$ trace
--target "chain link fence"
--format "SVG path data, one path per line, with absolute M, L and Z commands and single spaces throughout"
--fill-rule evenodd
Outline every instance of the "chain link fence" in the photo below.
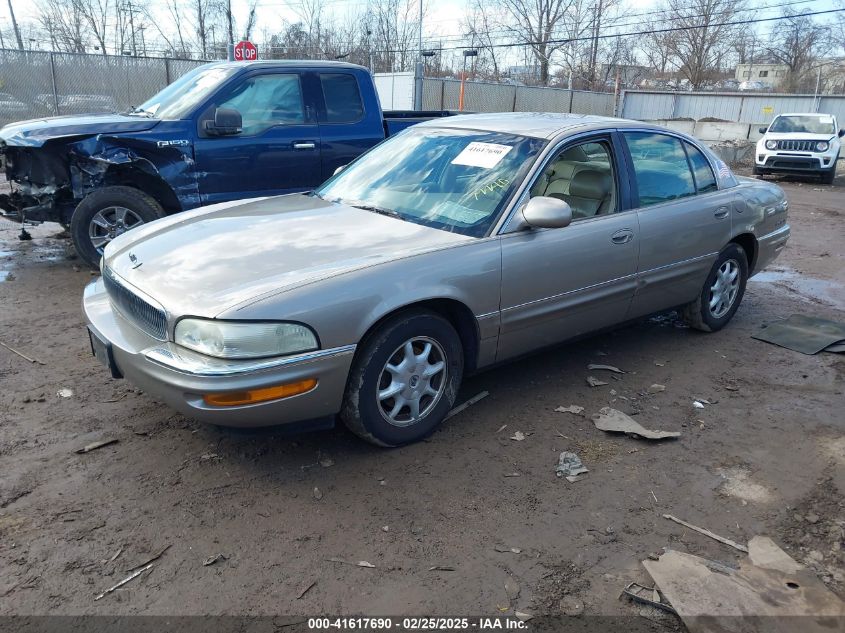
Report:
M 0 49 L 0 124 L 36 117 L 73 114 L 122 111 L 139 104 L 182 75 L 205 62 L 199 61 L 162 58 L 143 58 L 119 56 L 8 50 Z

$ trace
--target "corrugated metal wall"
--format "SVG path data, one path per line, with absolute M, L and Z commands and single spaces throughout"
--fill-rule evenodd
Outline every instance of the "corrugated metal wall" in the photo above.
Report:
M 778 114 L 793 112 L 817 112 L 835 115 L 841 125 L 845 120 L 845 96 L 824 96 L 819 99 L 811 95 L 663 92 L 641 91 L 626 91 L 623 97 L 621 117 L 639 120 L 688 119 L 700 120 L 706 118 L 751 124 L 767 124 Z
M 512 111 L 576 113 L 612 116 L 614 109 L 614 94 L 539 87 L 520 86 L 474 81 L 467 81 L 465 85 L 464 110 L 479 112 L 508 112 Z M 450 109 L 457 110 L 459 105 L 460 81 L 453 79 L 439 79 L 425 78 L 424 83 L 423 108 L 430 110 Z

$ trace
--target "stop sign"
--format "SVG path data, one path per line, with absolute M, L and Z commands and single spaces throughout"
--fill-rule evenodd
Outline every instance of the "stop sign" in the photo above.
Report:
M 248 41 L 241 41 L 234 46 L 234 61 L 252 61 L 257 60 L 257 50 L 254 44 Z

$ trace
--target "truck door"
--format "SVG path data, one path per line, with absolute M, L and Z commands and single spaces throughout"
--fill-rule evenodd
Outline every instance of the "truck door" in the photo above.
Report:
M 237 83 L 224 89 L 200 118 L 195 149 L 196 170 L 202 205 L 238 199 L 310 190 L 322 181 L 319 130 L 315 115 L 316 109 L 300 73 L 283 71 L 260 71 L 246 75 Z M 240 111 L 243 122 L 242 132 L 236 135 L 214 136 L 205 132 L 205 121 L 213 119 L 215 108 L 232 108 Z

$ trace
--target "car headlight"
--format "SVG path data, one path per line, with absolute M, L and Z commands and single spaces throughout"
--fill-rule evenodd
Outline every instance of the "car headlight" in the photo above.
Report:
M 816 144 L 816 150 L 819 152 L 823 152 L 827 151 L 829 147 L 829 143 L 824 141 L 821 141 Z
M 175 329 L 175 343 L 179 345 L 209 356 L 233 359 L 257 358 L 287 355 L 315 350 L 319 348 L 315 333 L 307 326 L 297 323 L 228 321 L 185 318 L 178 322 Z
M 765 142 L 765 147 L 770 150 L 773 150 L 777 148 L 777 141 L 773 140 L 769 140 Z

